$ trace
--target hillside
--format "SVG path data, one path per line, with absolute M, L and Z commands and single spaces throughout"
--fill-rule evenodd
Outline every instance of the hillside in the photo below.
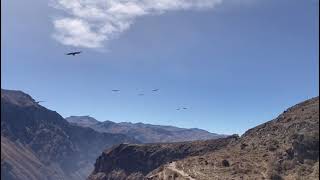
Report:
M 93 168 L 92 164 L 103 149 L 110 147 L 115 144 L 126 142 L 136 143 L 139 141 L 121 134 L 100 133 L 88 128 L 71 125 L 55 111 L 51 111 L 40 105 L 30 96 L 20 91 L 5 90 L 1 90 L 1 138 L 5 141 L 1 141 L 1 159 L 2 171 L 10 170 L 9 177 L 17 176 L 17 179 L 30 179 L 31 175 L 38 179 L 38 177 L 45 177 L 49 173 L 54 172 L 55 176 L 59 176 L 59 179 L 84 179 Z M 39 168 L 39 172 L 34 170 Z
M 23 179 L 36 180 L 40 179 L 45 180 L 50 180 L 59 179 L 58 174 L 56 173 L 41 162 L 34 153 L 33 151 L 26 147 L 13 142 L 2 136 L 1 137 L 1 179 Z
M 140 154 L 146 154 L 143 163 L 133 160 L 140 145 L 125 145 L 132 148 L 116 148 L 106 151 L 96 160 L 94 172 L 87 178 L 90 180 L 104 180 L 102 179 L 115 180 L 125 179 L 136 180 L 146 179 L 153 180 L 170 180 L 174 179 L 181 180 L 200 180 L 223 179 L 271 179 L 275 180 L 288 179 L 319 179 L 319 97 L 302 102 L 290 108 L 273 120 L 258 126 L 249 130 L 243 135 L 222 145 L 216 141 L 212 141 L 204 146 L 217 145 L 216 148 L 204 150 L 199 149 L 190 154 L 172 161 L 154 161 L 153 152 L 149 150 L 156 145 L 145 145 Z M 172 157 L 176 151 L 181 151 L 181 146 L 173 146 L 170 151 L 164 151 L 160 144 L 158 144 L 157 157 Z M 129 168 L 117 168 L 125 166 L 126 162 L 131 162 L 129 167 L 135 167 L 144 166 L 145 171 L 138 173 Z M 111 154 L 117 154 L 121 151 L 121 156 L 128 158 L 126 160 L 120 159 Z M 203 146 L 198 144 L 197 145 L 190 143 L 188 148 L 198 148 Z M 149 170 L 145 167 L 151 167 Z
M 84 127 L 89 127 L 97 131 L 110 133 L 123 134 L 134 138 L 144 143 L 157 143 L 178 142 L 189 141 L 202 140 L 215 139 L 219 138 L 226 137 L 226 135 L 221 135 L 213 133 L 203 130 L 194 128 L 192 129 L 180 128 L 172 126 L 165 126 L 148 124 L 140 123 L 132 123 L 126 122 L 116 123 L 111 121 L 107 121 L 101 122 L 89 116 L 73 116 L 65 118 L 68 122 Z
M 172 143 L 148 144 L 121 144 L 114 147 L 103 152 L 101 156 L 97 159 L 95 165 L 95 169 L 89 179 L 123 179 L 128 178 L 141 179 L 150 172 L 163 164 L 190 156 L 202 155 L 206 153 L 220 149 L 224 147 L 231 142 L 236 140 L 239 136 L 229 136 L 231 137 L 218 139 L 203 141 Z

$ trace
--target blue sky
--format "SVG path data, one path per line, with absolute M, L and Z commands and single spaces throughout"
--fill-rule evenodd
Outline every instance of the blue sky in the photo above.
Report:
M 212 132 L 225 134 L 242 133 L 246 130 L 275 117 L 287 108 L 299 102 L 318 95 L 319 83 L 319 40 L 319 2 L 315 0 L 222 0 L 208 8 L 197 8 L 193 6 L 183 9 L 168 7 L 162 12 L 152 6 L 157 12 L 149 12 L 118 19 L 110 19 L 119 23 L 131 23 L 124 30 L 116 29 L 114 34 L 97 30 L 92 32 L 85 29 L 79 33 L 90 35 L 78 37 L 73 34 L 68 44 L 65 39 L 57 38 L 57 34 L 63 37 L 54 21 L 77 16 L 50 5 L 49 1 L 37 0 L 24 1 L 6 0 L 2 2 L 1 88 L 22 90 L 38 100 L 44 100 L 43 106 L 58 112 L 65 117 L 72 115 L 89 115 L 99 120 L 111 120 L 117 122 L 127 121 L 169 125 L 192 128 L 201 128 Z M 75 57 L 64 56 L 65 52 L 82 49 L 83 54 Z M 176 108 L 184 106 L 189 107 L 187 111 L 176 111 Z M 90 26 L 96 26 L 96 21 L 90 21 L 83 17 Z M 106 26 L 107 21 L 99 19 L 98 23 Z M 111 89 L 120 89 L 121 93 L 112 93 Z M 159 93 L 150 91 L 159 87 Z M 67 29 L 61 33 L 67 33 L 71 29 Z M 136 96 L 143 92 L 146 96 Z

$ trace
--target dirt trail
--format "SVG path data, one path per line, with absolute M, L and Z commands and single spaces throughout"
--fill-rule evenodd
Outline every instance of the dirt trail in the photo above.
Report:
M 190 180 L 197 180 L 193 178 L 183 171 L 176 168 L 176 162 L 173 162 L 169 164 L 167 168 L 173 171 L 174 171 L 179 174 L 185 178 L 188 178 Z

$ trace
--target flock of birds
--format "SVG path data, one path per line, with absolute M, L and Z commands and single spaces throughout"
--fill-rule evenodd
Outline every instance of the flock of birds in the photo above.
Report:
M 114 92 L 120 92 L 120 90 L 118 89 L 114 89 L 110 91 Z M 144 93 L 140 93 L 137 95 L 141 96 L 144 96 Z M 151 91 L 155 92 L 159 90 L 160 89 L 154 89 Z
M 182 110 L 186 110 L 189 108 L 185 107 L 181 107 L 176 109 L 178 111 Z M 110 91 L 117 93 L 121 91 L 118 89 L 114 89 Z M 140 93 L 136 95 L 140 96 L 144 96 L 146 94 L 142 93 Z M 161 89 L 154 89 L 151 91 L 156 92 L 160 90 Z
M 73 51 L 75 52 L 71 52 L 64 54 L 66 55 L 70 55 L 68 56 L 72 55 L 73 56 L 78 55 L 82 53 L 82 51 Z M 189 109 L 185 107 L 181 107 L 176 109 L 178 111 L 182 110 L 186 110 Z M 120 90 L 118 89 L 113 89 L 112 92 L 120 92 Z M 138 96 L 143 96 L 146 94 L 142 93 L 139 93 Z M 151 91 L 155 92 L 159 91 L 159 89 L 154 89 Z M 37 101 L 37 103 L 43 102 L 45 101 Z

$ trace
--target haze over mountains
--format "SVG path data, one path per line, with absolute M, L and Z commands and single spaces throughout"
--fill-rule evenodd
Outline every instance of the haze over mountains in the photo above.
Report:
M 89 116 L 73 116 L 65 118 L 67 121 L 74 124 L 84 127 L 88 127 L 92 128 L 97 131 L 102 132 L 121 134 L 124 134 L 130 137 L 133 137 L 138 140 L 144 143 L 169 142 L 178 142 L 200 140 L 204 140 L 221 138 L 227 136 L 208 132 L 207 131 L 195 128 L 190 129 L 174 127 L 175 126 L 167 126 L 155 125 L 140 123 L 135 123 L 125 122 L 117 123 L 110 121 L 105 121 L 101 122 Z

